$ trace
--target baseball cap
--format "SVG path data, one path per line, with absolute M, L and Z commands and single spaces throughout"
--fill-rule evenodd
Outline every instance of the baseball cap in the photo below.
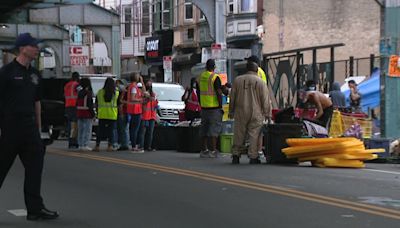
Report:
M 16 39 L 15 44 L 15 48 L 17 48 L 30 45 L 33 46 L 35 46 L 40 43 L 44 41 L 43 40 L 37 39 L 32 37 L 30 33 L 20 33 Z
M 252 62 L 253 62 L 259 65 L 260 63 L 260 61 L 258 57 L 254 55 L 251 56 L 247 58 L 244 59 Z
M 137 83 L 137 85 L 140 89 L 142 87 L 142 83 L 138 82 L 140 83 Z

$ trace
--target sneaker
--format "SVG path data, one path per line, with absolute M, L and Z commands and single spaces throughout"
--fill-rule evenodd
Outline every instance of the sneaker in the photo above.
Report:
M 209 157 L 212 158 L 217 158 L 218 156 L 218 151 L 210 151 L 209 153 Z
M 153 152 L 155 152 L 157 150 L 153 148 L 149 148 L 147 149 L 146 150 L 146 151 Z
M 249 164 L 261 164 L 261 162 L 259 158 L 251 158 L 249 162 Z
M 92 151 L 92 148 L 91 148 L 87 146 L 83 147 L 80 147 L 80 150 L 83 151 Z
M 136 149 L 132 149 L 131 153 L 144 153 L 144 149 L 140 148 L 138 149 L 134 148 Z
M 233 155 L 232 158 L 232 164 L 240 164 L 240 157 L 236 155 Z
M 210 158 L 209 151 L 207 150 L 203 151 L 200 151 L 200 158 Z

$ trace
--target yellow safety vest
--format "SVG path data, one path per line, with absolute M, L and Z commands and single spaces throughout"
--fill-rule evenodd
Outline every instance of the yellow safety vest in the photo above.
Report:
M 97 96 L 98 112 L 98 118 L 100 119 L 117 120 L 118 114 L 118 109 L 117 102 L 119 94 L 118 90 L 115 91 L 115 95 L 112 97 L 111 102 L 105 102 L 104 97 L 104 93 L 105 93 L 104 89 L 100 89 L 98 92 Z
M 267 83 L 266 76 L 266 75 L 262 68 L 260 67 L 258 67 L 258 76 L 266 83 Z
M 200 83 L 200 103 L 202 108 L 215 108 L 219 107 L 219 104 L 217 94 L 214 88 L 214 83 L 216 79 L 219 75 L 212 72 L 206 71 L 204 71 L 200 76 L 199 85 Z

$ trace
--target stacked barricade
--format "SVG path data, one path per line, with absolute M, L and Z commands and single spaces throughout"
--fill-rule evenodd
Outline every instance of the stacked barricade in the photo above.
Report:
M 372 132 L 372 121 L 366 114 L 362 113 L 348 113 L 336 111 L 334 111 L 329 131 L 329 135 L 332 137 L 338 137 L 343 135 L 346 131 L 346 130 L 350 129 L 353 125 L 358 124 L 360 125 L 362 132 L 362 137 L 365 138 L 371 138 Z

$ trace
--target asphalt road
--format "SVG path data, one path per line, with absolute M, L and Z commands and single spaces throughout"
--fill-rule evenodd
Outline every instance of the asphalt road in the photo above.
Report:
M 200 159 L 197 154 L 162 151 L 134 154 L 124 151 L 120 152 L 80 153 L 63 149 L 66 145 L 65 141 L 58 141 L 49 148 L 46 157 L 42 191 L 48 208 L 58 210 L 62 216 L 58 220 L 34 222 L 26 221 L 24 216 L 16 216 L 8 211 L 18 209 L 24 209 L 23 192 L 23 169 L 19 161 L 16 161 L 0 192 L 0 227 L 78 227 L 115 227 L 120 228 L 141 227 L 210 227 L 239 227 L 396 227 L 400 227 L 400 165 L 380 164 L 368 164 L 366 169 L 327 169 L 310 167 L 306 164 L 301 166 L 263 165 L 249 165 L 247 159 L 242 158 L 242 164 L 235 166 L 230 164 L 230 157 L 226 155 L 216 159 Z

